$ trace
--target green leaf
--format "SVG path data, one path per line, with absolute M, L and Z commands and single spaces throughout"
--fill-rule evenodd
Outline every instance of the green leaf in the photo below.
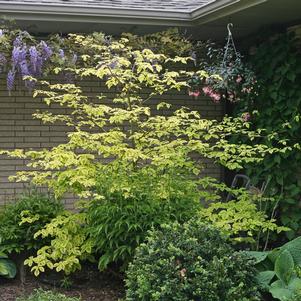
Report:
M 5 254 L 6 253 L 1 252 L 0 253 L 0 259 L 5 259 L 9 257 Z
M 255 259 L 255 264 L 257 264 L 263 262 L 267 257 L 269 253 L 269 252 L 265 251 L 267 252 L 251 251 L 246 251 L 243 253 L 245 253 L 252 258 Z
M 16 275 L 16 267 L 14 263 L 10 260 L 6 259 L 0 259 L 0 275 L 3 276 L 7 278 L 14 278 Z
M 276 261 L 281 252 L 280 248 L 277 248 L 273 249 L 273 250 L 269 252 L 268 257 L 270 261 L 271 261 L 274 265 Z
M 299 295 L 301 295 L 301 279 L 299 278 L 295 278 L 291 280 L 288 285 L 289 289 L 293 290 L 293 291 Z
M 292 297 L 293 295 L 291 290 L 285 288 L 281 288 L 273 287 L 275 288 L 270 288 L 269 292 L 271 293 L 274 298 L 283 301 L 289 301 Z
M 275 272 L 278 278 L 282 281 L 287 285 L 289 282 L 293 274 L 294 270 L 294 262 L 293 258 L 290 253 L 286 250 L 284 250 L 284 252 L 283 250 L 277 259 L 276 258 L 275 267 Z
M 268 287 L 274 276 L 276 275 L 274 271 L 262 271 L 264 272 L 260 272 L 257 276 L 257 280 L 259 284 L 260 285 L 265 288 Z
M 301 267 L 301 237 L 299 237 L 285 244 L 281 247 L 281 250 L 286 250 L 290 253 L 293 258 L 295 265 L 300 265 Z

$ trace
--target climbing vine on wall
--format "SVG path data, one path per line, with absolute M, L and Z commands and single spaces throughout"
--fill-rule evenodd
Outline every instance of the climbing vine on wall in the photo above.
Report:
M 269 181 L 269 193 L 279 197 L 279 204 L 276 213 L 283 225 L 289 226 L 292 230 L 289 234 L 290 238 L 301 234 L 301 151 L 296 145 L 300 142 L 301 136 L 301 59 L 300 44 L 293 34 L 283 34 L 268 41 L 262 44 L 258 47 L 254 56 L 252 62 L 257 74 L 260 86 L 259 91 L 259 96 L 251 102 L 245 99 L 238 105 L 240 114 L 247 111 L 252 113 L 251 120 L 255 128 L 264 128 L 269 132 L 277 133 L 277 140 L 281 140 L 288 146 L 292 147 L 291 152 L 272 154 L 266 156 L 262 162 L 256 166 L 250 165 L 247 169 L 247 171 L 255 183 L 262 181 Z M 267 146 L 272 144 L 266 139 Z

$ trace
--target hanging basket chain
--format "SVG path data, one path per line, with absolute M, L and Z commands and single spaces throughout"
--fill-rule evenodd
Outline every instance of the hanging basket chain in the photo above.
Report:
M 234 24 L 230 23 L 227 26 L 228 33 L 227 42 L 225 48 L 225 52 L 223 58 L 222 64 L 222 68 L 226 68 L 228 66 L 226 66 L 228 55 L 229 50 L 231 47 L 233 48 L 236 59 L 240 58 L 239 57 L 239 55 L 236 49 L 236 48 L 233 37 L 230 27 L 233 27 L 233 25 Z

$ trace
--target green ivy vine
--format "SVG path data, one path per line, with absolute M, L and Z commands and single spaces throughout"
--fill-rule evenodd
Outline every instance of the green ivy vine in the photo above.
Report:
M 239 115 L 243 112 L 251 112 L 251 122 L 255 128 L 265 128 L 268 133 L 277 133 L 277 141 L 282 141 L 288 146 L 292 146 L 292 150 L 289 152 L 266 155 L 262 162 L 256 165 L 249 165 L 247 171 L 255 184 L 264 181 L 269 181 L 269 194 L 279 197 L 279 202 L 278 207 L 275 212 L 282 224 L 293 229 L 287 234 L 290 239 L 301 234 L 301 153 L 300 149 L 295 147 L 301 139 L 301 62 L 300 43 L 293 34 L 282 34 L 263 43 L 257 47 L 256 52 L 251 60 L 260 85 L 257 97 L 251 102 L 246 99 L 239 104 Z M 266 144 L 273 146 L 267 137 L 266 137 Z

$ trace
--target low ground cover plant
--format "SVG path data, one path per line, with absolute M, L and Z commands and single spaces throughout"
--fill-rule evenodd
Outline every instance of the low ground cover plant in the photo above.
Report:
M 0 213 L 0 251 L 11 253 L 14 252 L 19 253 L 23 251 L 31 251 L 36 250 L 44 245 L 45 241 L 41 240 L 37 240 L 34 238 L 34 234 L 41 229 L 55 217 L 64 210 L 62 203 L 47 195 L 35 192 L 31 192 L 21 196 L 16 202 L 3 207 Z
M 163 226 L 161 230 L 155 230 L 150 232 L 146 242 L 139 246 L 133 261 L 129 266 L 126 276 L 126 285 L 127 289 L 126 296 L 126 301 L 147 300 L 168 300 L 183 301 L 188 300 L 225 301 L 243 301 L 260 300 L 255 278 L 256 272 L 253 262 L 244 253 L 234 251 L 217 229 L 208 224 L 205 224 L 198 219 L 194 219 L 183 225 L 177 223 Z
M 20 297 L 15 300 L 18 301 L 78 301 L 82 300 L 80 298 L 72 297 L 68 297 L 65 295 L 51 291 L 47 291 L 40 289 L 36 290 L 29 296 L 27 297 Z

